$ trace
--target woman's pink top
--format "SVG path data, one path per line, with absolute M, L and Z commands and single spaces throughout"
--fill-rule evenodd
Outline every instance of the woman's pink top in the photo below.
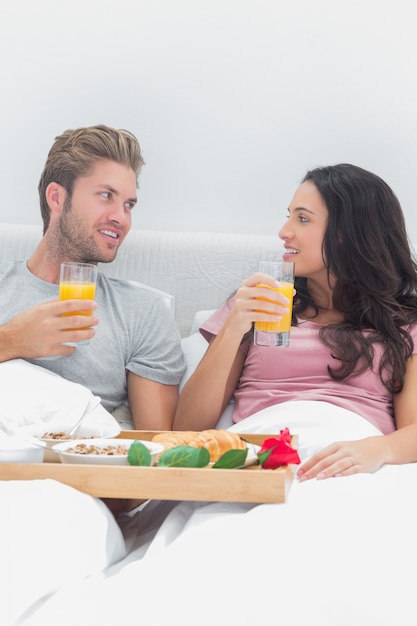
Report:
M 329 350 L 319 339 L 320 324 L 309 321 L 299 320 L 299 325 L 291 327 L 290 344 L 287 348 L 262 347 L 256 346 L 251 339 L 241 346 L 247 354 L 238 386 L 235 392 L 235 403 L 232 421 L 237 422 L 269 406 L 287 401 L 302 400 L 311 400 L 324 401 L 352 411 L 366 418 L 384 434 L 392 432 L 395 428 L 393 413 L 393 397 L 382 384 L 378 374 L 378 366 L 381 356 L 381 346 L 375 345 L 374 371 L 368 370 L 361 375 L 340 381 L 333 380 L 328 373 L 327 366 L 337 367 L 337 363 L 331 355 Z M 225 304 L 212 315 L 200 329 L 201 333 L 208 341 L 219 332 L 230 312 L 230 304 Z M 417 325 L 412 326 L 412 335 L 415 347 L 417 353 Z

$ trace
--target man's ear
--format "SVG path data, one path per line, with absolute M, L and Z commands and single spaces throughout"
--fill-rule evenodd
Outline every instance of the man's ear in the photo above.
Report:
M 59 184 L 55 182 L 51 182 L 47 187 L 45 193 L 46 200 L 51 211 L 51 213 L 61 213 L 63 208 L 66 196 L 66 192 L 64 188 Z

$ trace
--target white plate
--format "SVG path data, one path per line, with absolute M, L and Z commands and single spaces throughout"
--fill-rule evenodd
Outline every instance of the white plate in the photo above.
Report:
M 257 452 L 262 448 L 258 445 L 247 442 L 248 453 L 245 462 L 244 467 L 251 465 L 257 462 L 258 460 Z
M 250 465 L 258 461 L 258 457 L 257 454 L 261 448 L 261 446 L 247 442 L 248 452 L 245 463 L 245 466 Z
M 119 438 L 98 438 L 93 440 L 79 439 L 55 444 L 52 449 L 59 457 L 62 463 L 104 465 L 129 465 L 127 457 L 127 452 L 131 444 L 138 440 Z M 126 449 L 126 453 L 109 455 L 105 454 L 83 454 L 68 451 L 69 448 L 74 448 L 78 443 L 88 447 L 94 446 L 102 449 L 108 446 L 122 446 Z M 151 453 L 152 464 L 154 464 L 158 456 L 164 449 L 162 445 L 155 442 L 140 440 L 148 448 Z
M 248 451 L 244 465 L 234 468 L 232 469 L 237 469 L 251 465 L 257 462 L 258 460 L 257 453 L 261 448 L 260 446 L 247 442 L 247 447 Z M 214 463 L 213 462 L 208 465 L 214 465 Z

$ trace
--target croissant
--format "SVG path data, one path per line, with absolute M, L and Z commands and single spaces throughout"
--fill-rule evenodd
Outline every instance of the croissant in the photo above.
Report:
M 225 430 L 210 429 L 197 432 L 191 431 L 172 431 L 156 434 L 152 440 L 160 443 L 165 446 L 165 450 L 182 445 L 197 447 L 204 447 L 209 451 L 210 457 L 210 462 L 215 462 L 227 451 L 231 449 L 246 449 L 246 442 L 240 438 L 238 434 Z
M 179 446 L 186 446 L 190 445 L 189 441 L 190 442 L 196 433 L 193 431 L 165 431 L 157 434 L 153 436 L 152 441 L 162 444 L 166 450 Z
M 211 429 L 195 433 L 195 437 L 189 445 L 197 447 L 203 447 L 207 448 L 210 454 L 210 462 L 215 462 L 227 451 L 231 449 L 246 449 L 246 443 L 240 438 L 238 434 L 224 430 Z

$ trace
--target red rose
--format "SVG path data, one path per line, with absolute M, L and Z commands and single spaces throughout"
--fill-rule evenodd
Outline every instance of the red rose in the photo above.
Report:
M 291 436 L 288 428 L 280 431 L 280 434 L 274 437 L 264 440 L 261 449 L 258 453 L 258 457 L 261 464 L 264 469 L 275 469 L 283 465 L 294 464 L 298 464 L 301 462 L 297 451 L 291 445 Z

